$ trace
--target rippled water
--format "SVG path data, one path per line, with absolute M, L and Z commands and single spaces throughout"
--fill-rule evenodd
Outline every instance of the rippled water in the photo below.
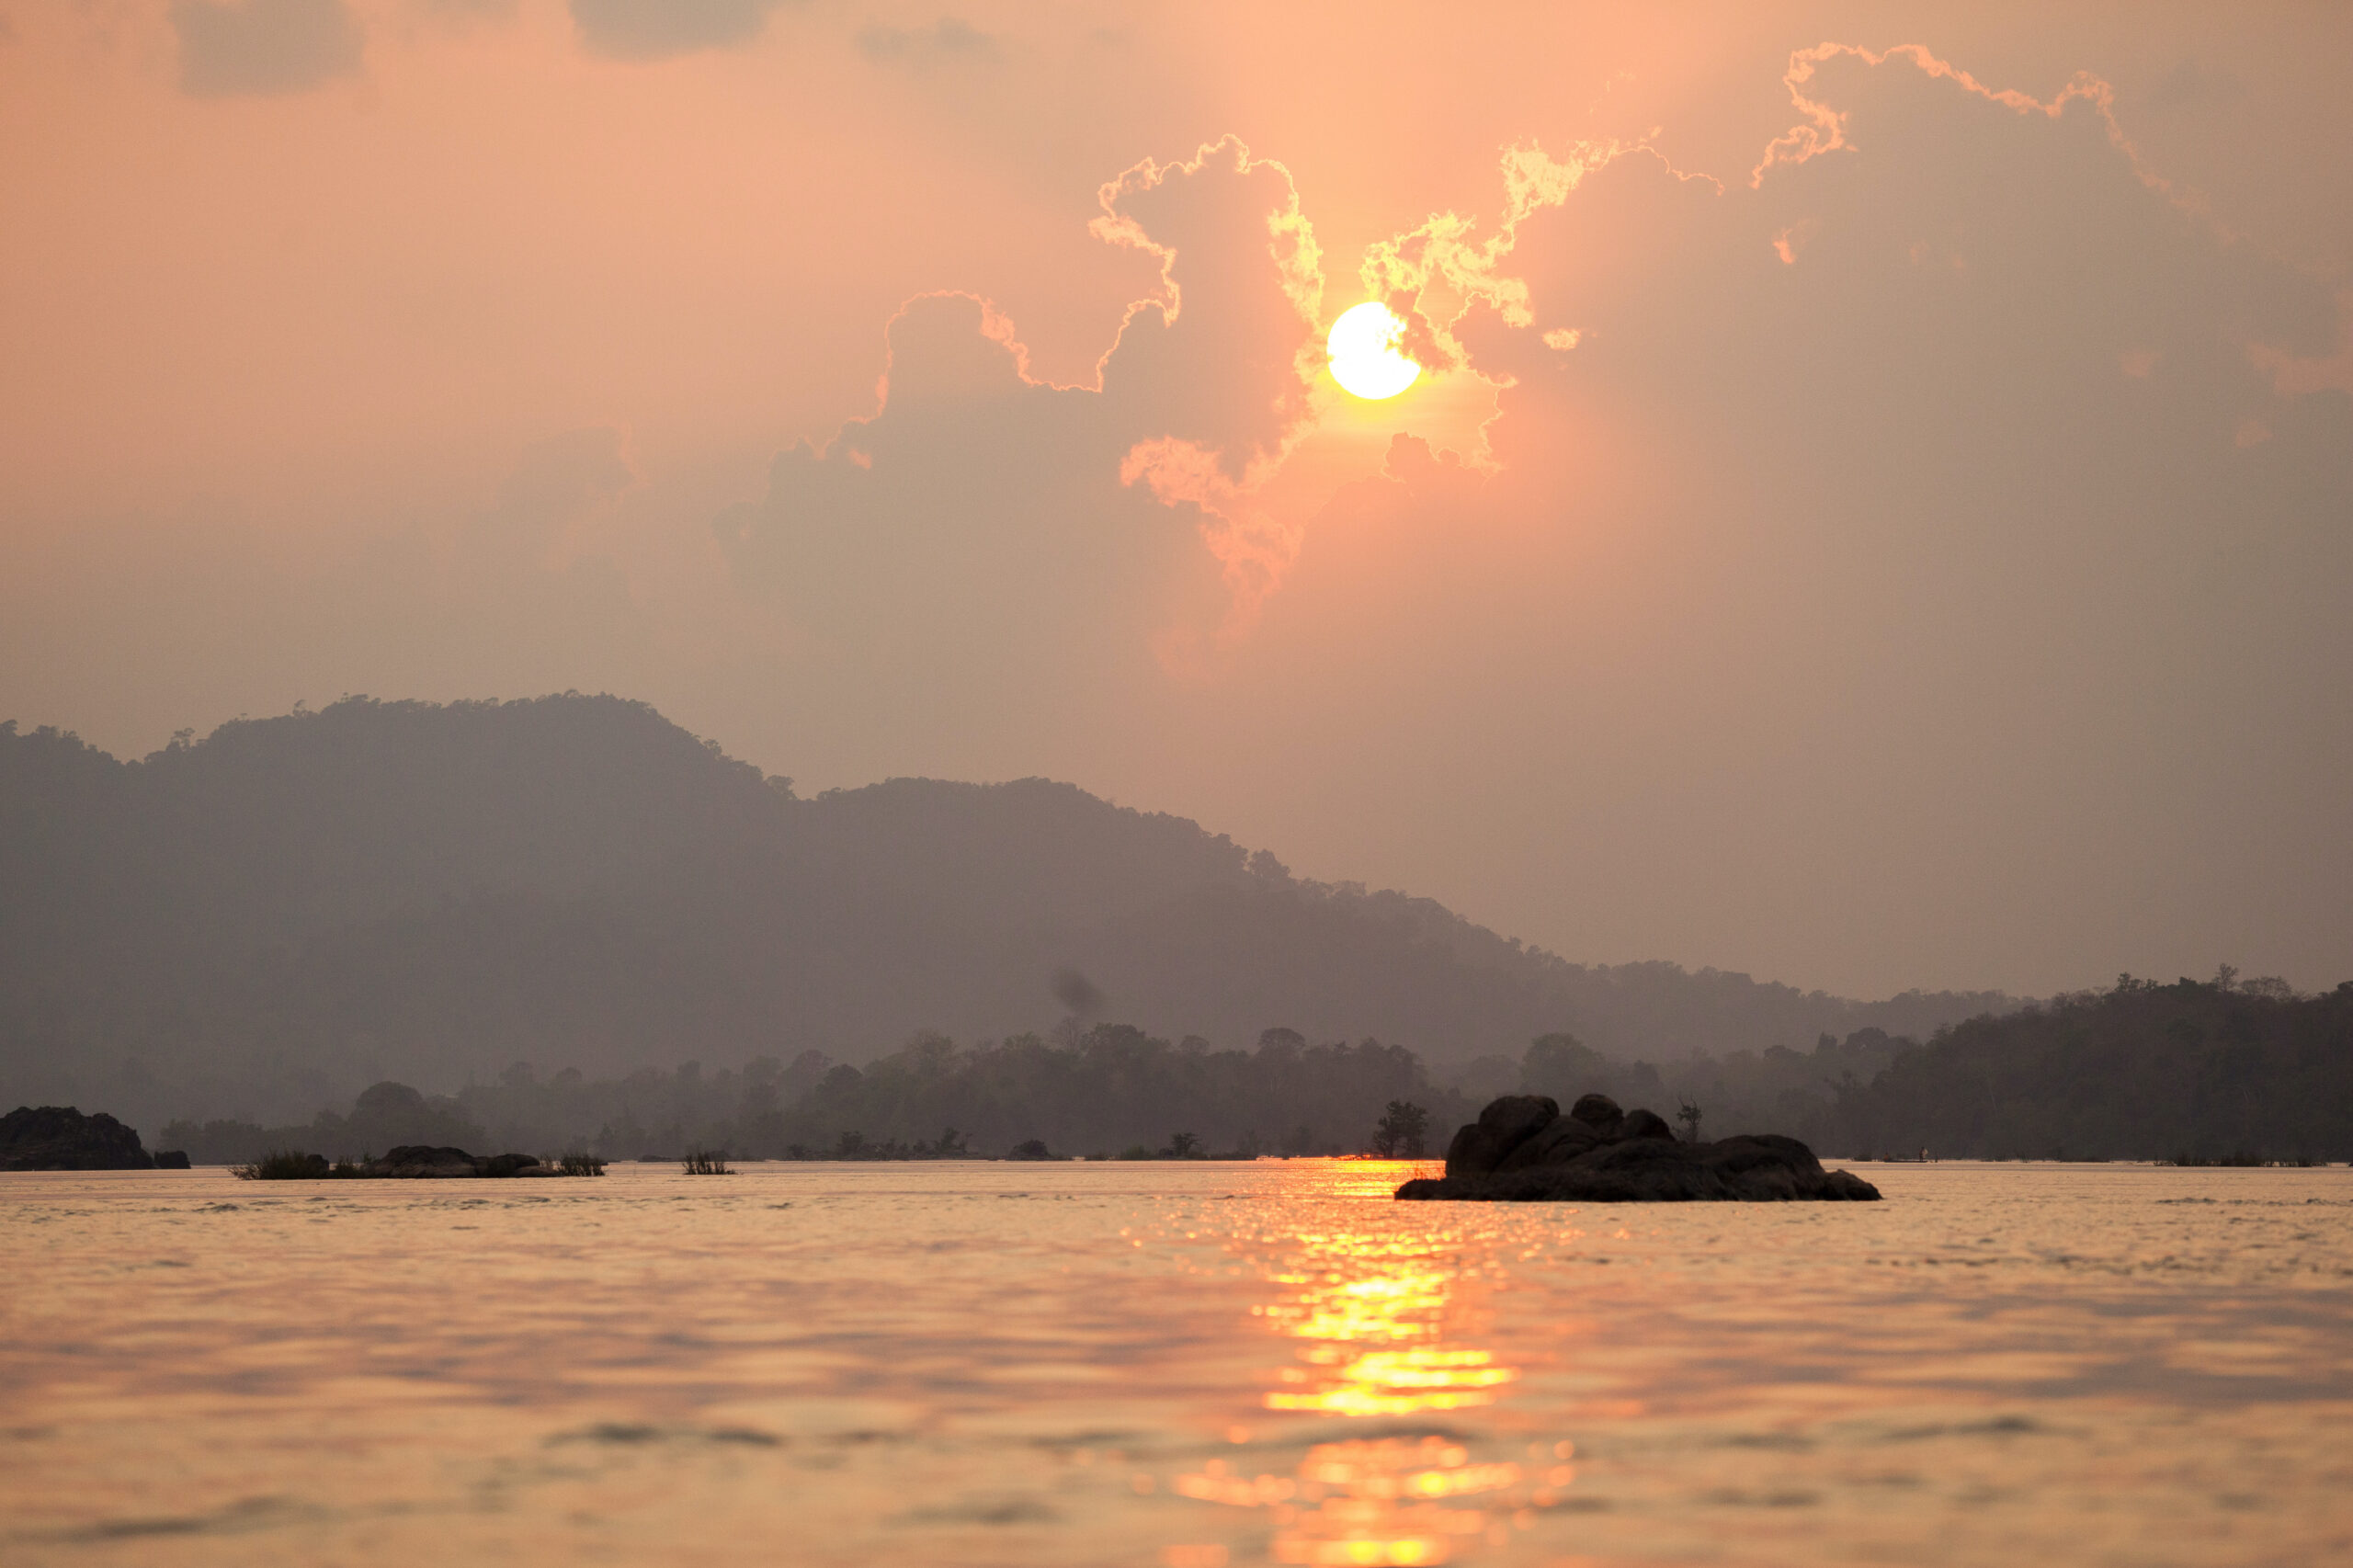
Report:
M 2353 1551 L 2353 1172 L 1957 1165 L 1869 1168 L 1883 1205 L 1498 1206 L 1392 1203 L 1405 1165 L 1300 1161 L 1244 1165 L 755 1165 L 724 1178 L 622 1165 L 600 1182 L 241 1184 L 216 1171 L 0 1177 L 0 1559 L 30 1563 L 1131 1563 L 1188 1568 L 1248 1563 L 2326 1563 Z

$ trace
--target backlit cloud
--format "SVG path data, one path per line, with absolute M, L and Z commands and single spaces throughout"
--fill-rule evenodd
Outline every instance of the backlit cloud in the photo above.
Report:
M 363 33 L 343 0 L 175 0 L 169 14 L 177 40 L 181 90 L 199 97 L 275 95 L 301 91 L 359 70 L 363 50 Z
M 2255 367 L 2332 351 L 2327 292 L 2245 250 L 2173 202 L 2117 128 L 2106 84 L 2080 75 L 2049 104 L 1993 88 L 1919 49 L 1876 53 L 1827 44 L 1793 56 L 1789 88 L 1803 118 L 1738 186 L 1674 166 L 1647 142 L 1581 142 L 1557 156 L 1532 142 L 1505 151 L 1492 220 L 1443 211 L 1365 252 L 1358 282 L 1407 317 L 1415 357 L 1470 396 L 1480 424 L 1441 429 L 1441 402 L 1399 401 L 1399 428 L 1428 460 L 1512 474 L 1492 497 L 1529 516 L 1575 514 L 1585 485 L 1561 465 L 1581 438 L 1554 422 L 1598 399 L 1659 440 L 1711 442 L 1719 458 L 1815 473 L 1801 510 L 1775 524 L 1822 532 L 1884 508 L 1916 509 L 1927 473 L 1951 497 L 2015 483 L 2040 460 L 2019 448 L 2057 410 L 2114 405 L 2123 379 L 2166 367 L 2180 419 L 2201 403 L 2219 453 L 2243 451 L 2251 420 L 2269 435 L 2274 394 Z M 1029 556 L 1042 544 L 1063 562 L 1141 536 L 1131 488 L 1192 518 L 1225 591 L 1219 617 L 1134 627 L 1174 671 L 1250 631 L 1315 535 L 1314 514 L 1347 484 L 1397 482 L 1395 462 L 1337 467 L 1319 440 L 1339 400 L 1315 401 L 1323 256 L 1287 173 L 1228 139 L 1179 164 L 1141 163 L 1103 187 L 1096 235 L 1154 258 L 1160 284 L 1134 306 L 1091 386 L 1054 388 L 1032 381 L 1015 325 L 981 301 L 915 301 L 894 326 L 882 407 L 822 452 L 807 445 L 779 460 L 766 504 L 730 513 L 721 530 L 741 571 L 818 587 L 836 613 L 843 584 L 897 579 L 879 561 L 1019 562 L 990 597 L 1078 591 Z M 2120 488 L 2176 446 L 2174 435 L 2106 437 Z M 1984 528 L 1956 511 L 1952 539 Z
M 1108 617 L 1132 642 L 1199 635 L 1168 621 L 1222 623 L 1256 607 L 1287 565 L 1297 539 L 1248 500 L 1252 482 L 1279 461 L 1310 411 L 1306 386 L 1321 279 L 1316 246 L 1288 172 L 1229 138 L 1177 163 L 1142 162 L 1102 187 L 1097 235 L 1154 259 L 1159 287 L 1133 304 L 1090 385 L 1053 386 L 1033 379 L 1013 324 L 981 299 L 953 294 L 917 298 L 893 322 L 879 412 L 847 426 L 823 452 L 805 442 L 777 460 L 766 501 L 722 517 L 719 533 L 746 580 L 783 591 L 803 622 L 836 647 L 879 633 L 905 648 L 962 620 L 956 611 L 921 631 L 878 625 L 851 589 L 859 583 L 928 581 L 993 621 Z M 1167 556 L 1190 519 L 1229 595 L 1213 608 Z M 1181 517 L 1154 507 L 1152 500 L 1189 505 Z

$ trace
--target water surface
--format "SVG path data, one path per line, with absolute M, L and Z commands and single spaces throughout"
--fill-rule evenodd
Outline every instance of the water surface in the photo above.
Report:
M 1510 1206 L 1392 1203 L 1405 1165 L 1300 1161 L 1250 1165 L 770 1165 L 709 1178 L 646 1165 L 565 1182 L 245 1184 L 220 1172 L 0 1176 L 0 1560 L 38 1563 L 942 1563 L 972 1564 L 1526 1563 L 2313 1564 L 2353 1552 L 2353 1172 L 1964 1165 L 1863 1167 L 1889 1196 L 1882 1205 Z

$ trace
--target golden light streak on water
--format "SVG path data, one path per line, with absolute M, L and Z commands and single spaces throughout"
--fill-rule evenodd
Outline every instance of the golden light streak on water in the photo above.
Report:
M 1262 1396 L 1267 1410 L 1354 1419 L 1410 1417 L 1488 1405 L 1519 1375 L 1486 1347 L 1448 1342 L 1461 1324 L 1454 1306 L 1460 1258 L 1453 1249 L 1369 1226 L 1305 1232 L 1271 1281 L 1283 1294 L 1256 1311 L 1283 1336 L 1301 1343 L 1295 1363 L 1276 1369 L 1279 1384 Z M 1232 1476 L 1222 1459 L 1176 1483 L 1183 1494 L 1233 1506 L 1269 1509 L 1274 1520 L 1270 1554 L 1279 1562 L 1310 1564 L 1434 1564 L 1450 1561 L 1496 1530 L 1485 1507 L 1466 1501 L 1518 1490 L 1523 1470 L 1514 1462 L 1472 1463 L 1467 1448 L 1440 1435 L 1347 1439 L 1313 1445 L 1291 1476 Z M 1310 1190 L 1336 1179 L 1332 1168 L 1300 1167 L 1291 1180 Z

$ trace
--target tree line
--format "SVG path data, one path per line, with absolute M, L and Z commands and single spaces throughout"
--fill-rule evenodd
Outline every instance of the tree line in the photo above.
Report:
M 861 1068 L 812 1051 L 708 1073 L 697 1062 L 605 1080 L 518 1066 L 445 1097 L 380 1083 L 346 1114 L 324 1112 L 306 1125 L 174 1121 L 155 1142 L 209 1163 L 254 1160 L 274 1146 L 350 1159 L 408 1142 L 586 1153 L 620 1160 L 715 1149 L 740 1158 L 1185 1157 L 1368 1153 L 1432 1154 L 1495 1093 L 1546 1093 L 1565 1105 L 1589 1091 L 1656 1110 L 1700 1139 L 1766 1131 L 1797 1136 L 1832 1157 L 1932 1153 L 1945 1157 L 2234 1160 L 2353 1157 L 2353 983 L 2303 996 L 2276 980 L 2243 981 L 2226 968 L 2210 982 L 2135 980 L 1941 1029 L 1925 1042 L 1869 1028 L 1793 1047 L 1658 1062 L 1613 1060 L 1563 1031 L 1536 1037 L 1518 1060 L 1493 1057 L 1440 1079 L 1410 1050 L 1372 1040 L 1313 1043 L 1291 1028 L 1266 1029 L 1251 1051 L 1215 1049 L 1197 1035 L 1172 1041 L 1119 1023 L 965 1043 L 928 1031 Z
M 1558 1096 L 1596 1086 L 1628 1104 L 1647 1103 L 1674 1119 L 1688 1108 L 1702 1136 L 1774 1131 L 1801 1138 L 1826 1155 L 2029 1159 L 2176 1159 L 2201 1163 L 2353 1159 L 2353 982 L 2319 994 L 2300 994 L 2279 978 L 2244 980 L 2226 965 L 2211 980 L 2161 983 L 2123 974 L 2111 988 L 2076 993 L 1941 1028 L 1923 1041 L 1870 1028 L 1818 1039 L 1811 1052 L 1782 1047 L 1660 1063 L 1610 1062 L 1563 1034 L 1537 1039 L 1519 1064 L 1522 1088 Z
M 362 1092 L 350 1113 L 323 1112 L 308 1124 L 271 1127 L 243 1120 L 173 1121 L 161 1132 L 162 1146 L 188 1149 L 199 1163 L 249 1162 L 273 1147 L 297 1147 L 332 1158 L 355 1158 L 407 1142 L 593 1153 L 611 1160 L 669 1156 L 703 1148 L 751 1159 L 961 1158 L 987 1155 L 1191 1158 L 1375 1153 L 1414 1158 L 1477 1110 L 1454 1088 L 1434 1082 L 1415 1052 L 1373 1040 L 1313 1043 L 1290 1028 L 1265 1029 L 1252 1051 L 1213 1049 L 1197 1036 L 1173 1042 L 1121 1023 L 965 1044 L 929 1031 L 862 1068 L 805 1051 L 789 1065 L 769 1057 L 707 1074 L 698 1062 L 599 1082 L 568 1070 L 545 1078 L 519 1064 L 494 1081 L 437 1097 L 389 1082 Z
M 2004 1017 L 1970 1019 L 1897 1056 L 1870 1080 L 1835 1083 L 1822 1136 L 1850 1149 L 2007 1158 L 2174 1158 L 2198 1162 L 2353 1158 L 2353 981 L 2317 995 L 2300 995 L 2276 978 L 2243 983 L 2226 965 L 2211 981 L 2155 982 L 2122 974 L 2111 989 L 2061 997 Z

